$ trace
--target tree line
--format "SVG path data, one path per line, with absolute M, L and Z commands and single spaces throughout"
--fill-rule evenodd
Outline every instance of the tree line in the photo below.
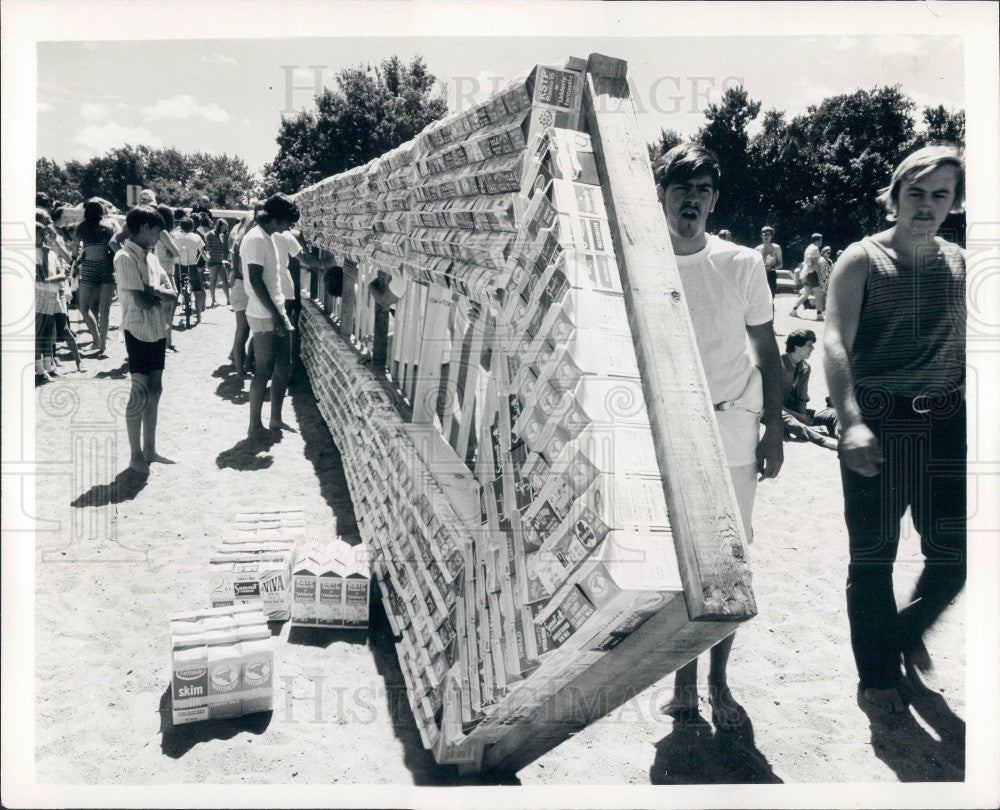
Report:
M 775 240 L 784 246 L 786 263 L 799 261 L 813 231 L 824 234 L 824 243 L 839 249 L 863 236 L 887 228 L 884 209 L 875 201 L 878 190 L 887 185 L 893 169 L 906 154 L 927 143 L 944 141 L 965 147 L 965 111 L 948 111 L 943 106 L 922 108 L 922 127 L 918 128 L 914 116 L 917 105 L 896 86 L 886 86 L 829 97 L 788 121 L 784 112 L 772 109 L 765 112 L 757 135 L 749 136 L 749 125 L 760 115 L 761 103 L 752 99 L 743 86 L 727 89 L 719 102 L 706 108 L 706 122 L 689 138 L 715 151 L 720 161 L 722 184 L 719 202 L 708 223 L 709 230 L 729 229 L 738 243 L 752 246 L 758 244 L 760 228 L 767 223 L 776 229 Z M 673 130 L 662 130 L 657 142 L 649 145 L 650 160 L 654 160 L 685 138 Z M 965 214 L 951 215 L 942 228 L 960 243 L 964 241 Z
M 232 209 L 245 209 L 260 192 L 259 180 L 240 157 L 202 153 L 184 154 L 176 149 L 126 145 L 84 162 L 71 160 L 62 165 L 45 157 L 36 160 L 36 191 L 47 193 L 52 200 L 75 204 L 95 196 L 103 197 L 124 211 L 127 207 L 127 185 L 135 185 L 152 189 L 161 203 L 173 206 L 193 206 L 202 195 L 207 195 L 215 208 Z

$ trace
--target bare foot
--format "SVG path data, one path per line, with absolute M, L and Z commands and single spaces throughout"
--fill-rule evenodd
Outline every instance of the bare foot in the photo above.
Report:
M 918 640 L 913 646 L 903 651 L 904 664 L 908 672 L 914 670 L 922 674 L 926 674 L 933 670 L 933 662 L 925 645 L 922 640 Z
M 690 718 L 696 716 L 698 712 L 698 695 L 696 686 L 692 685 L 685 687 L 675 687 L 675 691 L 669 702 L 660 709 L 663 714 L 680 719 Z
M 298 432 L 294 428 L 280 420 L 270 420 L 268 428 L 271 431 L 288 431 L 294 433 Z
M 131 457 L 129 465 L 129 469 L 141 476 L 148 476 L 150 471 L 149 465 L 144 456 L 140 453 Z
M 248 431 L 248 439 L 256 441 L 267 441 L 273 439 L 273 434 L 262 425 L 264 424 L 258 424 L 254 425 L 251 425 Z
M 176 462 L 166 457 L 159 455 L 155 450 L 147 449 L 142 452 L 145 458 L 149 464 L 156 463 L 168 464 L 171 465 L 176 463 Z
M 863 698 L 869 705 L 877 709 L 890 713 L 901 713 L 905 711 L 905 706 L 896 688 L 883 689 L 865 688 L 863 691 Z
M 709 699 L 712 709 L 712 719 L 719 731 L 735 731 L 747 721 L 747 715 L 743 707 L 736 701 L 727 685 L 714 686 L 710 684 L 709 689 Z

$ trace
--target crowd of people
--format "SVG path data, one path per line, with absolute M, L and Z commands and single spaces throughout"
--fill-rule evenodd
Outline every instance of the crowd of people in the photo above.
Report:
M 825 321 L 825 368 L 830 394 L 825 409 L 809 409 L 810 356 L 819 341 L 812 329 L 793 329 L 780 353 L 774 332 L 774 299 L 784 259 L 771 225 L 764 226 L 756 249 L 736 245 L 728 231 L 712 236 L 705 227 L 723 186 L 717 157 L 703 146 L 684 142 L 666 153 L 656 164 L 657 185 L 746 536 L 753 538 L 752 511 L 758 481 L 778 476 L 783 463 L 785 438 L 808 441 L 839 452 L 850 554 L 846 601 L 861 695 L 873 708 L 901 712 L 905 695 L 901 669 L 923 671 L 931 664 L 922 636 L 963 586 L 965 574 L 964 254 L 960 248 L 936 235 L 946 216 L 964 203 L 964 162 L 957 149 L 942 144 L 921 148 L 900 162 L 880 198 L 893 224 L 886 230 L 848 246 L 834 264 L 820 234 L 813 234 L 804 256 L 802 286 L 790 313 L 794 317 L 814 294 L 817 321 Z M 296 332 L 300 303 L 298 263 L 318 270 L 334 267 L 333 261 L 312 258 L 295 226 L 300 216 L 294 201 L 278 193 L 232 227 L 212 218 L 207 199 L 189 212 L 160 205 L 147 189 L 118 230 L 98 199 L 87 202 L 79 226 L 62 227 L 62 209 L 39 197 L 36 236 L 36 374 L 40 383 L 55 376 L 55 343 L 65 340 L 79 369 L 83 358 L 67 315 L 72 300 L 78 307 L 95 357 L 105 357 L 111 304 L 117 293 L 132 388 L 126 419 L 133 472 L 145 476 L 157 460 L 156 426 L 163 371 L 182 287 L 195 295 L 196 326 L 204 310 L 206 289 L 215 308 L 219 285 L 236 317 L 230 361 L 238 378 L 250 376 L 248 438 L 263 441 L 283 432 L 282 405 L 298 354 Z M 910 604 L 897 612 L 891 584 L 900 520 L 909 507 L 927 560 Z M 709 695 L 714 721 L 720 729 L 734 729 L 743 715 L 726 682 L 732 634 L 710 652 Z M 677 671 L 669 713 L 697 711 L 697 659 Z M 916 456 L 908 449 L 915 433 L 927 438 L 925 454 Z M 270 408 L 266 427 L 262 408 L 270 385 Z

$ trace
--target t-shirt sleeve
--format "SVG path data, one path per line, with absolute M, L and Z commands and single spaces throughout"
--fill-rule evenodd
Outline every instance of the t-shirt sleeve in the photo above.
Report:
M 246 269 L 251 264 L 255 264 L 263 267 L 266 265 L 265 258 L 265 241 L 254 234 L 243 239 L 240 245 L 240 256 L 242 264 Z
M 748 254 L 745 288 L 745 296 L 747 303 L 745 322 L 748 326 L 757 326 L 773 320 L 773 307 L 765 269 L 762 257 L 759 253 Z
M 113 260 L 115 279 L 119 289 L 138 291 L 145 289 L 146 283 L 134 258 L 123 250 L 116 254 Z
M 287 247 L 289 257 L 294 257 L 300 254 L 302 250 L 300 242 L 293 236 L 289 234 L 283 234 Z

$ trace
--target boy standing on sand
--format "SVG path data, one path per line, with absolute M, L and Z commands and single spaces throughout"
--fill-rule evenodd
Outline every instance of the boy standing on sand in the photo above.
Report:
M 148 475 L 150 463 L 168 461 L 156 452 L 156 429 L 169 322 L 161 302 L 176 300 L 176 294 L 150 283 L 152 278 L 160 279 L 162 271 L 157 260 L 150 252 L 165 227 L 165 222 L 156 210 L 146 205 L 130 210 L 126 218 L 126 224 L 131 235 L 114 257 L 114 270 L 122 311 L 121 327 L 124 335 L 132 386 L 125 417 L 131 453 L 129 468 L 142 476 Z
M 759 252 L 706 234 L 705 224 L 719 197 L 720 168 L 713 152 L 691 142 L 670 149 L 658 162 L 655 174 L 701 359 L 715 409 L 730 474 L 748 541 L 752 538 L 752 510 L 758 478 L 775 478 L 783 463 L 780 358 L 773 330 L 772 301 L 767 282 L 763 258 Z M 746 716 L 727 686 L 727 664 L 735 633 L 713 647 L 710 654 L 709 695 L 713 720 L 719 730 L 735 730 Z M 682 716 L 697 712 L 697 658 L 676 672 L 674 695 L 664 712 Z M 766 431 L 760 438 L 759 427 L 762 413 Z M 747 353 L 748 338 L 753 358 Z
M 853 651 L 859 675 L 859 698 L 874 709 L 903 713 L 901 656 L 908 670 L 928 670 L 932 663 L 921 638 L 964 586 L 966 572 L 965 261 L 962 248 L 935 235 L 948 214 L 964 203 L 964 161 L 956 147 L 936 144 L 917 150 L 896 166 L 889 186 L 878 195 L 895 224 L 889 229 L 850 245 L 834 267 L 830 281 L 830 316 L 825 337 L 827 382 L 841 425 L 840 457 L 850 555 L 847 583 L 847 605 Z M 909 507 L 926 561 L 909 604 L 897 612 L 892 579 L 902 516 Z

